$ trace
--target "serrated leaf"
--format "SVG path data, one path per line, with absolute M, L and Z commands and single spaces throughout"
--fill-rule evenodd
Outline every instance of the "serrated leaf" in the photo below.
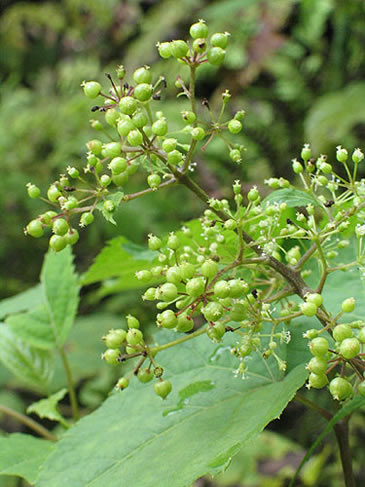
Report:
M 197 478 L 207 473 L 214 474 L 223 470 L 245 442 L 253 438 L 272 420 L 278 417 L 306 378 L 304 366 L 300 365 L 292 370 L 284 377 L 274 368 L 270 369 L 258 352 L 250 363 L 251 371 L 246 380 L 237 379 L 232 372 L 238 361 L 231 355 L 227 344 L 214 346 L 206 336 L 202 336 L 175 348 L 165 351 L 159 361 L 166 371 L 166 377 L 173 382 L 173 393 L 164 401 L 155 396 L 150 385 L 143 385 L 134 380 L 127 390 L 112 396 L 95 412 L 83 419 L 64 436 L 57 445 L 56 450 L 45 462 L 36 485 L 40 487 L 61 487 L 98 486 L 119 487 L 123 478 L 123 485 L 135 485 L 136 481 L 144 487 L 177 487 L 188 486 Z M 102 444 L 103 455 L 99 455 Z M 172 338 L 177 335 L 165 334 Z
M 46 351 L 35 348 L 24 342 L 14 334 L 8 326 L 4 323 L 0 323 L 0 360 L 7 369 L 24 382 L 27 387 L 34 388 L 39 391 L 47 391 L 53 374 L 53 363 L 50 354 Z
M 6 319 L 6 323 L 18 337 L 31 345 L 44 349 L 50 349 L 55 347 L 56 343 L 52 328 L 51 328 L 49 312 L 44 304 L 43 304 L 28 312 L 12 315 Z
M 67 393 L 67 389 L 64 388 L 45 399 L 32 403 L 27 409 L 27 414 L 33 413 L 37 414 L 41 419 L 46 418 L 51 420 L 56 421 L 64 425 L 68 426 L 67 422 L 59 412 L 57 408 L 58 402 L 62 400 Z
M 145 287 L 147 283 L 142 283 L 136 278 L 135 273 L 140 270 L 151 268 L 155 259 L 152 252 L 143 247 L 139 247 L 140 253 L 137 246 L 132 244 L 124 237 L 119 237 L 109 241 L 107 245 L 96 258 L 93 264 L 82 278 L 81 281 L 83 285 L 106 280 L 113 278 L 119 278 L 120 284 L 120 289 L 131 289 Z M 153 284 L 156 280 L 150 282 Z
M 40 467 L 53 449 L 54 444 L 47 440 L 39 439 L 29 435 L 17 433 L 4 437 L 0 437 L 0 475 L 14 475 L 26 479 L 29 483 L 33 485 L 36 479 Z
M 106 211 L 104 207 L 104 201 L 101 201 L 97 203 L 96 207 L 102 214 L 105 219 L 109 222 L 115 225 L 116 225 L 116 221 L 115 221 L 113 216 L 113 212 Z M 106 200 L 112 201 L 114 204 L 116 209 L 118 207 L 120 203 L 123 198 L 124 194 L 123 192 L 116 192 L 106 198 Z
M 314 206 L 319 206 L 319 203 L 309 194 L 303 191 L 292 188 L 285 188 L 271 192 L 263 201 L 264 204 L 281 203 L 285 202 L 288 207 L 294 207 L 305 206 L 311 204 Z
M 37 285 L 23 292 L 9 298 L 0 301 L 0 319 L 2 319 L 8 315 L 14 313 L 21 312 L 35 307 L 43 302 L 43 295 L 41 285 Z
M 57 346 L 62 346 L 65 342 L 73 324 L 74 318 L 77 311 L 79 296 L 79 286 L 77 276 L 74 269 L 72 251 L 68 245 L 65 249 L 58 253 L 50 252 L 46 255 L 41 274 L 41 281 L 43 286 L 45 301 L 50 317 L 50 328 L 52 332 L 54 341 Z

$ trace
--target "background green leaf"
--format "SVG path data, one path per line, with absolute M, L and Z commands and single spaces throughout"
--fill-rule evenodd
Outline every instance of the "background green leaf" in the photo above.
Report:
M 16 433 L 5 437 L 0 437 L 0 475 L 14 475 L 25 478 L 29 483 L 33 484 L 38 474 L 39 468 L 53 449 L 54 443 L 28 435 Z
M 232 372 L 238 364 L 225 344 L 213 345 L 205 335 L 161 354 L 161 363 L 166 369 L 166 377 L 173 382 L 173 392 L 165 402 L 155 396 L 150 385 L 143 385 L 133 381 L 130 389 L 112 396 L 94 413 L 82 420 L 61 439 L 54 454 L 46 461 L 37 483 L 37 487 L 68 485 L 72 487 L 83 485 L 118 487 L 123 478 L 123 485 L 133 485 L 136 481 L 145 487 L 181 487 L 190 485 L 193 480 L 206 473 L 214 474 L 224 469 L 246 440 L 254 438 L 271 420 L 278 417 L 306 378 L 306 371 L 302 365 L 295 367 L 284 377 L 257 353 L 251 363 L 247 379 L 236 378 Z M 165 337 L 177 335 L 165 333 Z M 103 456 L 99 455 L 102 444 Z
M 306 206 L 307 204 L 311 204 L 314 206 L 319 206 L 319 203 L 310 195 L 302 191 L 292 188 L 284 188 L 272 192 L 265 198 L 263 202 L 268 204 L 285 202 L 288 207 L 293 207 Z
M 50 317 L 50 324 L 56 346 L 62 346 L 65 342 L 72 326 L 78 305 L 79 297 L 79 288 L 77 276 L 74 269 L 72 251 L 69 245 L 65 249 L 58 253 L 50 252 L 46 255 L 41 274 L 41 281 L 43 285 L 45 299 Z
M 50 354 L 46 351 L 35 348 L 24 342 L 13 333 L 6 324 L 0 322 L 0 360 L 6 368 L 10 370 L 13 374 L 23 381 L 25 386 L 34 388 L 43 392 L 48 390 L 53 374 L 53 362 Z
M 41 285 L 37 285 L 29 289 L 10 298 L 5 299 L 0 301 L 0 319 L 4 319 L 8 314 L 15 313 L 27 310 L 35 307 L 43 302 L 43 295 Z
M 41 418 L 46 418 L 55 421 L 59 422 L 65 425 L 67 423 L 63 417 L 59 412 L 57 408 L 58 402 L 62 400 L 67 393 L 67 389 L 64 388 L 45 399 L 32 403 L 27 409 L 27 414 L 33 413 L 37 414 Z

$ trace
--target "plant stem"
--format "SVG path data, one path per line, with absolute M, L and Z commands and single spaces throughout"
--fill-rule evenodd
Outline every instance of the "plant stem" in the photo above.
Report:
M 22 423 L 48 440 L 55 442 L 57 441 L 57 437 L 54 435 L 47 429 L 32 419 L 6 406 L 0 404 L 0 412 L 1 412 L 16 419 Z
M 348 416 L 334 426 L 334 429 L 339 448 L 343 472 L 344 475 L 345 487 L 356 487 L 355 479 L 354 477 L 352 465 L 352 456 L 349 444 L 349 429 L 348 424 L 349 416 Z
M 163 350 L 165 350 L 174 346 L 182 343 L 186 341 L 190 340 L 207 332 L 207 328 L 200 328 L 200 329 L 192 333 L 181 338 L 175 340 L 163 345 L 158 345 L 154 347 L 150 348 L 150 350 L 152 354 L 157 353 Z
M 59 350 L 62 360 L 63 364 L 66 374 L 68 385 L 68 389 L 72 410 L 74 420 L 76 421 L 80 418 L 78 404 L 76 395 L 71 371 L 67 357 L 63 346 Z
M 297 392 L 294 398 L 294 400 L 295 400 L 301 403 L 311 409 L 317 412 L 323 417 L 328 420 L 328 421 L 332 419 L 333 415 L 327 410 L 319 406 L 315 403 L 308 399 L 298 392 Z

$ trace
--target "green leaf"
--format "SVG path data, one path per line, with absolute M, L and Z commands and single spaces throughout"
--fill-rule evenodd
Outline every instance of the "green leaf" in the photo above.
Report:
M 303 466 L 309 459 L 313 452 L 322 441 L 325 436 L 329 433 L 338 422 L 358 409 L 365 408 L 365 397 L 358 395 L 353 400 L 349 402 L 338 411 L 328 423 L 326 427 L 307 451 L 296 472 L 290 483 L 289 487 L 294 487 L 297 477 Z
M 6 323 L 19 338 L 36 347 L 44 349 L 50 349 L 56 347 L 55 337 L 54 337 L 50 322 L 50 317 L 46 306 L 43 304 L 28 312 L 12 315 L 6 319 Z
M 267 196 L 263 201 L 264 204 L 280 203 L 285 202 L 288 207 L 293 207 L 306 206 L 307 204 L 311 204 L 314 206 L 319 206 L 319 203 L 309 194 L 303 191 L 292 188 L 286 188 L 274 191 Z
M 50 354 L 46 351 L 35 348 L 24 342 L 14 334 L 6 324 L 0 322 L 0 360 L 6 368 L 10 370 L 13 374 L 23 381 L 27 387 L 34 388 L 41 391 L 47 391 L 53 374 L 53 363 Z
M 15 313 L 27 310 L 32 308 L 42 303 L 43 301 L 43 295 L 42 290 L 40 285 L 37 285 L 21 293 L 9 298 L 0 301 L 0 319 L 2 319 L 11 313 Z
M 56 253 L 50 252 L 46 255 L 41 274 L 41 281 L 43 285 L 45 300 L 50 318 L 50 327 L 52 331 L 54 341 L 57 346 L 62 346 L 65 342 L 73 324 L 78 305 L 79 297 L 79 290 L 78 279 L 74 269 L 72 251 L 69 245 L 63 251 Z
M 124 237 L 119 237 L 109 241 L 107 245 L 96 258 L 94 262 L 85 275 L 81 279 L 82 286 L 88 284 L 114 278 L 118 278 L 119 290 L 131 289 L 145 287 L 147 283 L 142 283 L 136 278 L 135 273 L 140 270 L 151 268 L 156 258 L 156 253 L 131 243 Z M 112 285 L 116 284 L 116 280 L 112 280 Z M 153 284 L 156 280 L 150 282 Z
M 97 203 L 96 207 L 102 214 L 107 221 L 115 225 L 116 225 L 116 222 L 113 217 L 113 212 L 109 212 L 105 210 L 104 205 L 104 201 L 101 201 Z M 124 194 L 123 192 L 116 192 L 106 198 L 106 200 L 109 200 L 113 202 L 115 206 L 115 208 L 117 208 L 123 198 Z
M 204 335 L 173 349 L 166 350 L 159 361 L 166 371 L 166 377 L 172 381 L 173 391 L 165 401 L 154 395 L 151 385 L 144 385 L 133 381 L 127 390 L 113 395 L 95 412 L 78 422 L 58 443 L 55 451 L 44 464 L 37 483 L 37 487 L 61 487 L 98 486 L 118 487 L 123 478 L 123 485 L 134 485 L 138 476 L 138 484 L 144 487 L 187 487 L 197 478 L 207 473 L 215 474 L 223 470 L 245 442 L 257 436 L 269 422 L 278 417 L 306 378 L 306 372 L 302 364 L 291 370 L 285 377 L 263 359 L 258 352 L 250 363 L 251 371 L 245 380 L 236 377 L 232 373 L 239 363 L 231 354 L 226 343 L 216 346 Z M 174 333 L 166 333 L 167 337 L 176 337 Z M 228 337 L 227 341 L 233 341 L 235 337 Z
M 37 414 L 41 419 L 46 418 L 51 420 L 56 421 L 67 427 L 68 427 L 68 424 L 61 414 L 59 412 L 57 408 L 58 402 L 63 399 L 67 392 L 66 387 L 48 397 L 47 399 L 43 399 L 39 401 L 32 403 L 27 409 L 27 414 L 33 413 Z
M 30 484 L 34 484 L 40 467 L 53 449 L 54 444 L 49 441 L 33 437 L 25 434 L 16 433 L 5 437 L 0 437 L 0 475 L 14 475 L 26 479 Z

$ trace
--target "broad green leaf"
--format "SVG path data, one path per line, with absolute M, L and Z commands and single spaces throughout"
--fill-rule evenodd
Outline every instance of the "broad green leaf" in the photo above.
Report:
M 104 201 L 99 201 L 101 202 L 97 203 L 96 207 L 102 214 L 107 221 L 115 225 L 116 225 L 116 222 L 113 216 L 113 212 L 109 212 L 104 209 Z M 116 192 L 106 198 L 108 200 L 112 201 L 114 204 L 116 208 L 117 208 L 123 198 L 124 194 L 123 192 Z
M 145 287 L 147 283 L 142 283 L 136 278 L 135 273 L 140 270 L 151 268 L 156 258 L 156 252 L 149 251 L 146 247 L 143 247 L 132 244 L 124 237 L 119 237 L 109 241 L 107 245 L 96 258 L 93 264 L 82 278 L 80 282 L 84 285 L 115 278 L 118 278 L 119 290 L 131 289 Z M 116 284 L 116 281 L 113 279 L 111 283 Z
M 15 475 L 23 478 L 33 485 L 38 474 L 39 469 L 55 445 L 49 441 L 33 437 L 25 434 L 16 433 L 5 437 L 0 437 L 0 475 Z
M 274 203 L 281 203 L 285 202 L 288 207 L 294 207 L 305 206 L 311 204 L 314 206 L 319 206 L 319 203 L 309 194 L 303 191 L 292 188 L 283 188 L 285 189 L 276 190 L 272 192 L 264 199 L 263 203 L 271 204 Z
M 35 348 L 24 342 L 14 334 L 8 326 L 4 323 L 0 323 L 0 360 L 6 368 L 10 370 L 13 374 L 23 381 L 28 388 L 34 388 L 41 391 L 47 391 L 53 374 L 53 363 L 50 354 L 46 351 Z
M 0 319 L 2 319 L 8 315 L 14 313 L 21 312 L 35 307 L 43 302 L 43 295 L 40 284 L 33 287 L 21 293 L 9 298 L 0 301 Z
M 51 327 L 49 312 L 44 304 L 39 306 L 26 313 L 14 314 L 6 319 L 6 323 L 12 330 L 16 336 L 33 346 L 44 349 L 50 349 L 55 347 L 56 343 L 52 328 Z
M 50 252 L 46 255 L 41 274 L 41 281 L 43 285 L 45 301 L 50 317 L 50 326 L 55 344 L 61 347 L 65 342 L 73 324 L 74 318 L 77 310 L 79 298 L 79 290 L 78 279 L 74 269 L 72 251 L 68 245 L 63 251 L 56 253 Z
M 195 479 L 207 473 L 215 474 L 223 470 L 245 442 L 256 437 L 270 421 L 278 417 L 306 378 L 306 372 L 302 364 L 290 370 L 286 376 L 280 374 L 269 359 L 267 363 L 258 352 L 250 363 L 251 370 L 245 380 L 234 376 L 233 371 L 238 365 L 237 360 L 232 356 L 226 343 L 214 346 L 206 336 L 202 336 L 175 348 L 167 350 L 157 358 L 166 371 L 166 377 L 173 382 L 173 393 L 164 401 L 154 395 L 151 385 L 143 385 L 134 381 L 126 391 L 112 395 L 98 410 L 79 422 L 57 444 L 55 452 L 45 462 L 36 485 L 38 487 L 61 487 L 98 486 L 119 487 L 123 478 L 123 485 L 135 485 L 138 477 L 138 485 L 145 487 L 188 487 Z M 165 333 L 171 339 L 177 335 Z M 235 337 L 227 337 L 228 341 L 233 342 Z
M 309 459 L 313 452 L 322 441 L 325 436 L 329 433 L 338 422 L 355 411 L 359 409 L 365 409 L 365 397 L 358 395 L 353 400 L 349 402 L 340 409 L 333 417 L 328 423 L 326 427 L 307 451 L 296 472 L 290 483 L 289 487 L 294 487 L 296 479 L 303 466 Z
M 33 413 L 37 414 L 41 418 L 46 418 L 51 420 L 56 421 L 68 427 L 67 422 L 59 412 L 57 408 L 58 402 L 64 398 L 67 393 L 67 389 L 64 388 L 45 399 L 36 402 L 31 404 L 27 409 L 27 414 Z

